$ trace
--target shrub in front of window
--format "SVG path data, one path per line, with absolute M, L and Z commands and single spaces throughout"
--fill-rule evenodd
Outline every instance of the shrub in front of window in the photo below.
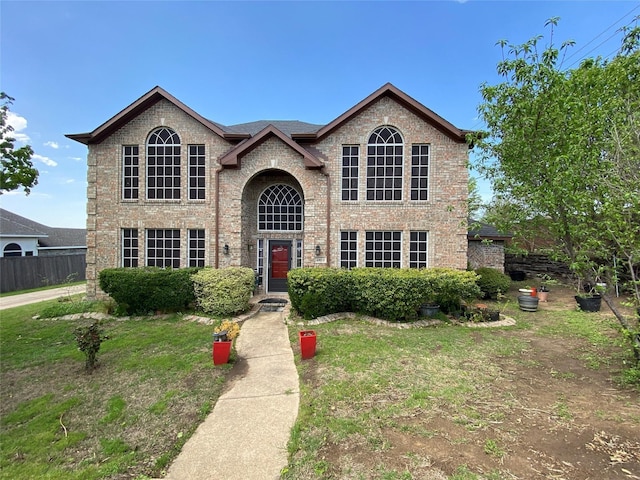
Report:
M 482 267 L 475 270 L 475 272 L 478 276 L 477 284 L 482 292 L 483 298 L 487 299 L 491 298 L 496 299 L 499 293 L 503 293 L 507 292 L 511 284 L 511 280 L 509 276 L 495 269 L 487 267 Z
M 415 319 L 420 306 L 424 303 L 438 303 L 445 306 L 445 312 L 459 309 L 461 300 L 476 297 L 480 292 L 476 282 L 476 273 L 443 268 L 425 269 L 357 268 L 352 270 L 325 268 L 302 268 L 289 271 L 289 295 L 292 307 L 307 319 L 329 314 L 348 311 L 369 315 L 393 321 L 410 320 Z
M 197 306 L 202 312 L 220 316 L 227 316 L 234 315 L 248 310 L 251 296 L 254 289 L 255 278 L 253 269 L 244 267 L 229 267 L 221 269 L 207 268 L 198 271 L 192 278 Z
M 135 315 L 144 315 L 153 313 L 157 311 L 170 312 L 188 309 L 195 301 L 194 289 L 191 277 L 199 269 L 195 268 L 176 269 L 153 267 L 143 267 L 139 268 L 114 268 L 102 270 L 99 274 L 99 284 L 101 289 L 117 302 L 117 311 L 122 314 Z

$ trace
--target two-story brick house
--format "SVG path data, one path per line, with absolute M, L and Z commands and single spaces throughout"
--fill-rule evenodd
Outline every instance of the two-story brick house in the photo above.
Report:
M 466 131 L 460 130 L 391 84 L 387 84 L 324 126 L 294 121 L 261 121 L 227 127 L 203 117 L 157 86 L 92 132 L 67 136 L 88 146 L 87 273 L 89 296 L 100 292 L 96 286 L 97 272 L 107 267 L 148 265 L 169 267 L 242 265 L 256 269 L 265 292 L 285 291 L 287 270 L 303 266 L 453 267 L 463 269 L 467 267 L 467 199 L 468 183 Z

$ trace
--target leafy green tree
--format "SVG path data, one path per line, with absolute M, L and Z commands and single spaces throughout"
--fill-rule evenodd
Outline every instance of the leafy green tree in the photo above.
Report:
M 640 306 L 637 274 L 640 268 L 640 154 L 640 32 L 638 28 L 627 31 L 621 51 L 612 60 L 586 59 L 574 70 L 563 69 L 563 60 L 572 42 L 564 42 L 557 48 L 553 35 L 558 18 L 549 19 L 550 34 L 547 46 L 541 49 L 541 35 L 521 45 L 509 45 L 504 41 L 498 42 L 503 50 L 503 59 L 496 68 L 504 81 L 496 85 L 482 84 L 481 89 L 483 100 L 479 112 L 487 126 L 487 131 L 478 134 L 472 139 L 479 149 L 479 159 L 475 168 L 492 181 L 496 204 L 500 205 L 500 217 L 494 219 L 499 228 L 516 232 L 546 231 L 553 240 L 551 250 L 555 258 L 566 262 L 581 280 L 594 284 L 598 281 L 611 281 L 617 278 L 616 263 L 625 264 L 636 306 Z M 631 339 L 638 338 L 638 326 L 619 311 L 606 291 L 603 298 Z M 635 343 L 634 354 L 640 364 L 640 346 Z
M 30 146 L 26 145 L 16 150 L 14 146 L 15 140 L 11 135 L 13 127 L 7 123 L 9 107 L 15 100 L 4 92 L 0 92 L 0 100 L 3 104 L 0 108 L 0 149 L 1 153 L 0 168 L 0 194 L 6 191 L 11 191 L 22 187 L 27 195 L 29 194 L 31 189 L 36 185 L 39 172 L 35 169 L 31 160 L 34 152 Z

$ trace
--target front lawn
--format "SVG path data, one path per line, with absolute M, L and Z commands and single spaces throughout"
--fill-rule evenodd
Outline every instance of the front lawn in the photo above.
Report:
M 72 331 L 78 326 L 89 324 L 90 320 L 32 319 L 48 307 L 58 311 L 60 301 L 53 301 L 0 311 L 0 371 L 2 386 L 0 397 L 0 477 L 10 479 L 29 479 L 38 478 L 65 479 L 134 478 L 144 476 L 160 476 L 198 425 L 212 409 L 220 394 L 230 366 L 213 368 L 211 356 L 211 327 L 183 319 L 178 315 L 132 319 L 108 319 L 102 324 L 108 340 L 104 341 L 98 356 L 99 367 L 90 375 L 84 371 L 84 355 L 78 351 Z
M 518 321 L 516 327 L 482 328 L 445 324 L 437 327 L 406 329 L 378 326 L 360 320 L 343 320 L 310 327 L 290 326 L 291 343 L 297 344 L 297 332 L 302 328 L 317 331 L 318 353 L 312 360 L 298 361 L 301 383 L 301 410 L 289 444 L 290 462 L 283 474 L 284 479 L 444 479 L 463 480 L 486 479 L 531 479 L 640 478 L 640 384 L 631 385 L 623 375 L 631 360 L 631 349 L 622 346 L 616 319 L 606 311 L 594 314 L 575 311 L 572 293 L 555 290 L 550 302 L 534 313 L 520 312 L 514 299 L 505 312 Z

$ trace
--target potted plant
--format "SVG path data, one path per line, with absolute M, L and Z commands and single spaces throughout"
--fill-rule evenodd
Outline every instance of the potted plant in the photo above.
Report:
M 557 281 L 553 279 L 547 274 L 540 274 L 537 276 L 541 279 L 541 283 L 538 289 L 537 296 L 541 302 L 548 302 L 548 295 L 550 290 L 549 287 L 550 285 L 554 285 L 558 283 Z
M 440 306 L 434 302 L 429 302 L 427 303 L 423 303 L 420 307 L 420 316 L 432 317 L 436 315 L 439 312 Z
M 228 363 L 233 342 L 234 339 L 239 335 L 240 329 L 239 325 L 237 323 L 230 320 L 226 320 L 214 327 L 212 351 L 213 361 L 214 365 L 219 365 Z
M 602 295 L 600 294 L 606 292 L 606 284 L 600 281 L 597 271 L 593 282 L 583 282 L 581 278 L 578 279 L 578 291 L 574 298 L 580 310 L 587 312 L 598 312 L 601 308 Z

